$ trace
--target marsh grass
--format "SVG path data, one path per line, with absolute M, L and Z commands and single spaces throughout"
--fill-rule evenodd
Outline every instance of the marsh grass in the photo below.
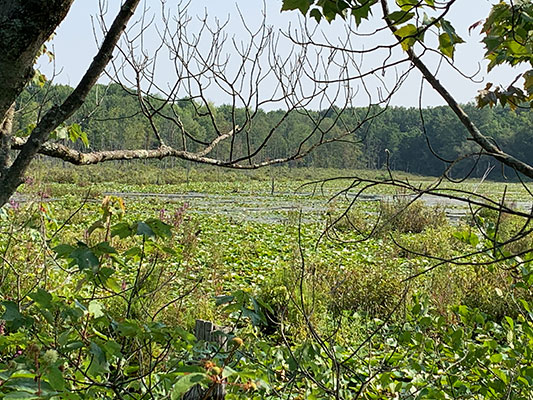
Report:
M 162 298 L 182 294 L 184 289 L 202 281 L 191 294 L 163 314 L 163 318 L 191 327 L 195 318 L 208 318 L 223 324 L 230 316 L 220 314 L 213 301 L 214 295 L 227 294 L 237 289 L 248 288 L 271 306 L 285 322 L 294 336 L 305 335 L 305 322 L 298 311 L 298 301 L 303 297 L 307 308 L 312 310 L 312 322 L 327 332 L 333 319 L 355 314 L 369 318 L 384 318 L 404 296 L 406 278 L 431 266 L 431 262 L 416 254 L 438 257 L 450 257 L 470 249 L 453 237 L 458 227 L 448 225 L 443 208 L 426 206 L 422 201 L 411 202 L 404 195 L 381 202 L 362 202 L 350 210 L 347 217 L 338 221 L 334 228 L 339 235 L 335 237 L 325 236 L 317 246 L 317 239 L 323 231 L 327 215 L 309 217 L 316 219 L 316 223 L 302 223 L 298 211 L 284 211 L 284 224 L 248 222 L 244 219 L 224 217 L 212 209 L 210 214 L 196 214 L 192 202 L 185 211 L 181 202 L 170 203 L 163 199 L 126 199 L 127 220 L 162 216 L 166 222 L 176 226 L 173 238 L 165 244 L 176 251 L 176 256 L 161 257 L 158 261 L 166 264 L 159 270 L 162 277 L 176 276 L 172 287 L 160 292 Z M 517 309 L 512 296 L 524 295 L 515 287 L 512 273 L 468 266 L 459 268 L 446 264 L 409 283 L 407 300 L 416 292 L 424 292 L 441 315 L 448 315 L 453 306 L 463 303 L 476 307 L 497 320 Z M 26 292 L 40 283 L 39 276 L 42 270 L 54 271 L 50 279 L 61 280 L 64 273 L 53 267 L 53 260 L 41 246 L 80 204 L 82 196 L 69 193 L 72 184 L 50 184 L 40 182 L 26 189 L 40 191 L 49 184 L 58 201 L 43 204 L 47 212 L 38 211 L 41 203 L 23 205 L 21 211 L 10 210 L 5 225 L 14 224 L 17 246 L 11 246 L 5 258 L 29 278 L 22 283 Z M 229 182 L 210 182 L 212 171 L 199 171 L 188 185 L 193 188 L 206 188 L 212 192 L 238 189 L 245 192 L 250 188 L 268 188 L 269 180 L 255 179 L 253 174 L 243 175 L 221 174 Z M 79 213 L 71 219 L 60 235 L 62 242 L 73 243 L 83 238 L 83 232 L 98 216 L 98 205 L 103 197 L 96 191 Z M 145 166 L 135 167 L 122 177 L 111 167 L 94 168 L 93 174 L 103 181 L 112 176 L 129 182 L 136 179 L 135 174 L 142 174 Z M 511 218 L 502 218 L 500 235 L 512 235 L 522 223 Z M 303 234 L 302 243 L 306 257 L 304 284 L 300 290 L 301 262 L 298 246 L 298 230 Z M 137 186 L 102 183 L 107 188 L 124 188 L 135 191 L 158 190 L 158 186 Z M 4 262 L 4 269 L 9 276 L 3 280 L 5 294 L 16 289 L 16 280 Z M 295 171 L 286 169 L 287 186 L 297 187 L 299 176 L 307 176 L 299 170 L 292 182 L 289 175 Z M 159 186 L 160 191 L 186 189 L 186 182 L 175 185 Z M 513 244 L 517 250 L 531 247 L 531 238 Z M 366 242 L 355 245 L 349 244 L 374 231 L 375 235 Z M 169 179 L 182 179 L 184 170 L 175 170 L 175 177 L 168 171 Z M 339 212 L 345 204 L 340 202 L 331 206 L 331 212 Z M 126 251 L 129 243 L 116 243 L 117 251 Z M 143 180 L 154 181 L 149 165 Z M 9 237 L 4 231 L 1 239 L 4 250 Z M 294 197 L 304 206 L 307 197 Z M 396 246 L 392 239 L 398 242 L 410 252 Z M 495 216 L 481 214 L 487 221 Z M 307 171 L 310 175 L 320 176 L 316 171 Z M 33 221 L 34 226 L 25 224 L 24 220 Z M 83 179 L 74 175 L 67 179 Z M 39 260 L 32 264 L 24 260 Z M 154 175 L 161 171 L 153 168 Z

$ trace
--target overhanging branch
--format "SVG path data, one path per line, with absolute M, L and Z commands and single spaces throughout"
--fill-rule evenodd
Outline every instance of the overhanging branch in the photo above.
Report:
M 484 135 L 480 131 L 470 118 L 454 98 L 427 67 L 420 57 L 417 56 L 412 48 L 407 49 L 408 58 L 424 77 L 441 96 L 457 116 L 469 133 L 474 141 L 486 152 L 499 161 L 530 178 L 533 178 L 533 167 L 530 165 L 506 153 L 499 148 Z M 395 34 L 397 29 L 388 16 L 390 13 L 386 0 L 381 0 L 381 4 L 383 13 L 383 17 L 391 31 L 400 42 L 402 40 Z
M 306 153 L 284 158 L 272 159 L 257 163 L 247 164 L 240 164 L 213 158 L 206 157 L 206 150 L 201 151 L 196 153 L 177 149 L 167 146 L 162 146 L 156 149 L 113 150 L 89 152 L 85 153 L 70 148 L 64 145 L 57 143 L 44 143 L 37 153 L 59 159 L 75 165 L 90 165 L 108 161 L 135 160 L 158 159 L 168 158 L 172 157 L 199 163 L 237 169 L 255 169 L 270 165 L 279 164 L 302 158 Z M 23 138 L 14 138 L 11 148 L 17 150 L 24 147 L 25 141 Z

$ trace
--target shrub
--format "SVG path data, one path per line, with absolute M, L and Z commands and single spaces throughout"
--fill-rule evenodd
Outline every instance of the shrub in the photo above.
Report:
M 423 201 L 419 200 L 412 201 L 409 197 L 395 197 L 390 201 L 382 201 L 380 204 L 380 212 L 381 220 L 379 228 L 379 232 L 383 233 L 392 231 L 400 233 L 420 233 L 429 227 L 440 227 L 448 224 L 445 211 L 441 206 L 428 206 Z

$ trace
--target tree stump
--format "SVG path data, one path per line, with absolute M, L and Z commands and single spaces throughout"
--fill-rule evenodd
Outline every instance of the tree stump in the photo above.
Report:
M 227 345 L 227 337 L 226 335 L 231 329 L 218 326 L 209 321 L 200 320 L 196 320 L 195 329 L 195 335 L 198 340 L 217 344 L 222 351 L 226 351 Z M 215 387 L 205 389 L 198 385 L 197 385 L 192 388 L 183 396 L 183 400 L 224 400 L 226 392 L 225 383 L 213 385 Z

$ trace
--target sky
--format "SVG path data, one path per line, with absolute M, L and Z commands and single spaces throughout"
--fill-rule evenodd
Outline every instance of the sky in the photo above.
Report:
M 468 43 L 458 46 L 455 58 L 456 66 L 468 75 L 479 72 L 474 81 L 462 77 L 445 63 L 439 64 L 436 56 L 427 60 L 429 66 L 435 71 L 439 70 L 439 79 L 456 98 L 461 103 L 473 101 L 477 93 L 489 81 L 508 85 L 520 71 L 505 67 L 498 67 L 488 76 L 483 59 L 484 49 L 480 42 L 479 29 L 469 33 L 468 26 L 487 17 L 492 2 L 488 0 L 458 0 L 448 15 L 460 36 Z M 39 68 L 48 76 L 56 73 L 55 82 L 75 86 L 98 49 L 94 36 L 101 37 L 98 25 L 99 0 L 76 0 L 66 19 L 57 30 L 56 35 L 50 45 L 55 55 L 54 64 L 41 58 Z M 192 16 L 207 15 L 210 22 L 230 19 L 227 28 L 229 43 L 233 37 L 238 41 L 247 37 L 237 10 L 250 26 L 259 26 L 263 11 L 266 7 L 267 23 L 273 26 L 275 31 L 295 31 L 299 18 L 298 12 L 280 12 L 282 0 L 189 0 L 188 13 Z M 418 73 L 411 73 L 392 99 L 392 105 L 418 106 L 421 79 Z M 144 9 L 155 18 L 152 30 L 144 37 L 143 47 L 152 52 L 161 42 L 157 30 L 162 28 L 159 18 L 161 7 L 161 0 L 146 0 L 136 14 L 137 20 Z M 380 82 L 391 83 L 405 68 L 398 68 L 380 79 L 370 77 L 365 83 L 374 100 L 383 92 Z M 156 75 L 159 87 L 172 85 L 176 78 L 175 68 L 163 56 Z M 322 23 L 318 26 L 319 36 L 333 41 L 345 33 L 345 24 L 340 21 L 334 24 Z M 368 49 L 375 44 L 392 40 L 388 32 L 383 36 L 375 35 L 371 37 L 353 38 L 356 47 Z M 426 84 L 423 96 L 423 106 L 434 106 L 444 104 L 443 100 Z M 369 99 L 364 94 L 362 82 L 353 82 L 355 96 L 353 100 L 354 105 L 365 105 Z M 368 68 L 381 65 L 386 55 L 382 51 L 367 57 L 361 67 Z M 229 103 L 228 98 L 221 90 L 211 90 L 206 93 L 215 104 Z M 282 36 L 277 50 L 282 57 L 290 57 L 294 51 Z M 119 0 L 108 0 L 106 19 L 109 23 L 120 4 Z M 264 81 L 261 88 L 266 91 L 276 85 L 275 78 L 271 76 Z M 175 10 L 179 2 L 174 0 L 162 0 L 167 10 Z M 370 32 L 378 21 L 370 21 L 362 30 Z M 190 35 L 195 34 L 194 28 L 199 26 L 197 20 L 193 18 Z M 237 68 L 230 59 L 228 70 L 231 75 Z M 315 108 L 322 108 L 323 104 L 316 102 L 310 105 Z M 229 45 L 224 51 L 233 52 Z M 102 82 L 108 81 L 102 77 Z

